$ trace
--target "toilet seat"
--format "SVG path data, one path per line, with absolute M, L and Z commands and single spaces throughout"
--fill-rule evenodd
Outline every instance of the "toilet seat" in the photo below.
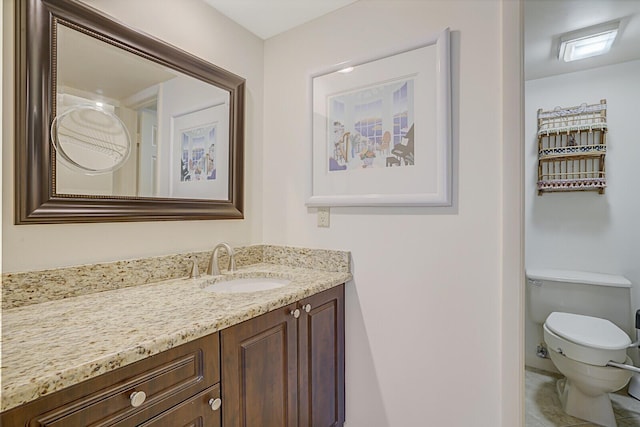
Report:
M 568 313 L 552 312 L 547 318 L 543 326 L 544 334 L 544 339 L 550 349 L 577 361 L 593 365 L 604 366 L 610 361 L 622 363 L 626 360 L 626 350 L 631 343 L 629 336 L 613 323 L 605 319 Z

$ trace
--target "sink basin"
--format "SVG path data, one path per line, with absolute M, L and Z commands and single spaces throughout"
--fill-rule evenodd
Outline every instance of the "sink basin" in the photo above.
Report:
M 206 292 L 223 293 L 244 293 L 262 291 L 275 289 L 283 287 L 289 284 L 291 281 L 287 279 L 277 278 L 240 278 L 218 282 L 203 288 Z

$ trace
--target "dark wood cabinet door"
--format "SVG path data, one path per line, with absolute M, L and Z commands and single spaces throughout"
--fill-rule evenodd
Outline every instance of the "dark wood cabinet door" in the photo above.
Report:
M 221 408 L 213 409 L 210 402 L 215 399 L 220 397 L 220 385 L 216 385 L 177 405 L 165 412 L 138 426 L 141 427 L 221 427 Z
M 222 392 L 223 426 L 228 427 L 297 427 L 298 412 L 297 379 L 297 319 L 289 313 L 297 307 L 289 305 L 221 331 L 222 361 Z
M 302 315 L 299 320 L 299 402 L 300 419 L 299 427 L 329 427 L 342 426 L 345 420 L 344 381 L 345 370 L 344 361 L 344 286 L 341 285 L 310 297 L 300 302 Z

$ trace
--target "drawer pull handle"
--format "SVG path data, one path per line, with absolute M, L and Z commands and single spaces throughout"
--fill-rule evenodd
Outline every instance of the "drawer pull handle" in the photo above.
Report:
M 214 398 L 210 399 L 208 403 L 213 411 L 217 411 L 221 407 L 222 403 L 221 399 L 219 398 L 212 399 Z
M 301 313 L 299 309 L 295 308 L 297 309 L 291 311 L 290 313 L 293 317 L 297 319 L 299 318 Z
M 144 402 L 146 398 L 146 394 L 142 391 L 134 391 L 130 396 L 130 400 L 132 408 L 133 407 L 137 407 L 141 406 Z
M 311 304 L 307 304 L 303 306 L 305 312 L 308 313 L 310 312 L 312 308 Z

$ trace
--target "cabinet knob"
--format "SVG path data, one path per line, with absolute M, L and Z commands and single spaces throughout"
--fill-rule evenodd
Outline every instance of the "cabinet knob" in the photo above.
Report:
M 134 391 L 130 396 L 130 400 L 132 408 L 133 407 L 137 407 L 141 406 L 144 402 L 146 398 L 146 396 L 145 392 L 141 391 Z
M 299 318 L 301 313 L 299 309 L 294 309 L 296 310 L 292 310 L 290 313 L 295 319 Z
M 312 307 L 310 304 L 307 304 L 303 306 L 304 311 L 307 313 L 309 313 L 311 311 Z
M 211 398 L 208 403 L 209 403 L 209 405 L 213 411 L 216 411 L 221 408 L 222 402 L 220 398 Z

